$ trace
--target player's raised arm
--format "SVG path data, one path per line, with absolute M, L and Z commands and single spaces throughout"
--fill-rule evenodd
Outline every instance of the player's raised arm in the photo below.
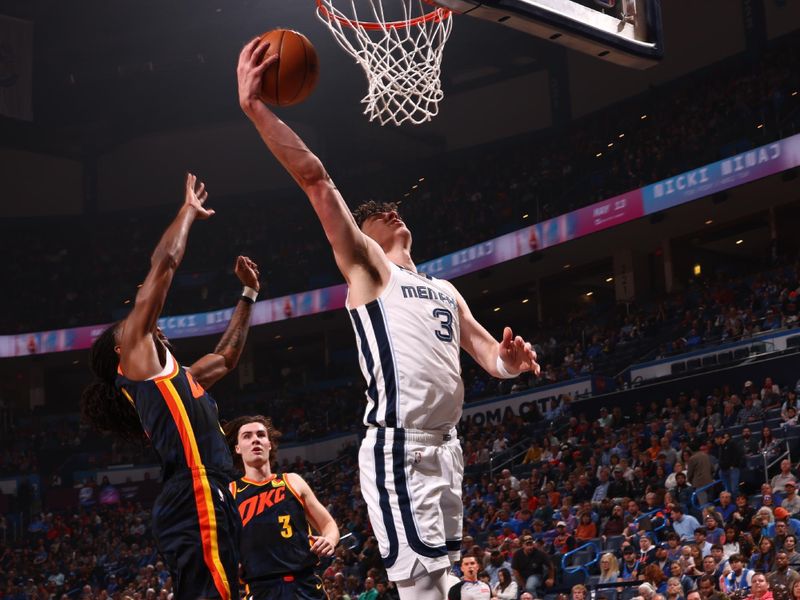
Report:
M 540 372 L 540 367 L 536 360 L 536 352 L 532 349 L 532 345 L 519 336 L 514 336 L 510 327 L 505 327 L 502 340 L 498 342 L 474 317 L 464 299 L 455 287 L 451 286 L 456 296 L 459 311 L 461 338 L 461 347 L 476 360 L 481 367 L 491 375 L 498 378 L 511 378 L 527 371 L 533 371 L 537 376 Z
M 247 335 L 249 328 L 253 304 L 260 289 L 258 265 L 248 257 L 238 255 L 235 266 L 234 272 L 244 287 L 243 291 L 226 330 L 212 353 L 207 354 L 191 365 L 190 371 L 201 386 L 207 389 L 236 367 L 246 342 Z
M 378 247 L 365 236 L 358 227 L 340 193 L 318 157 L 314 155 L 300 138 L 262 102 L 259 96 L 263 74 L 278 58 L 277 53 L 263 59 L 269 44 L 256 38 L 247 44 L 241 52 L 237 69 L 239 99 L 242 110 L 254 124 L 266 145 L 306 194 L 315 210 L 332 247 L 337 264 L 348 283 L 362 271 L 374 277 L 376 268 L 388 274 L 385 258 Z
M 120 364 L 127 376 L 134 380 L 144 380 L 158 373 L 162 368 L 153 339 L 159 317 L 175 272 L 183 257 L 190 227 L 196 219 L 207 219 L 215 212 L 204 207 L 208 194 L 203 183 L 198 181 L 195 175 L 188 173 L 186 177 L 184 202 L 176 217 L 163 234 L 151 257 L 151 268 L 137 294 L 133 309 L 123 323 L 120 339 Z

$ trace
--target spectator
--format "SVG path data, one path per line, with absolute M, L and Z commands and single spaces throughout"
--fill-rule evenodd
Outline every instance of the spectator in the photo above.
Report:
M 697 490 L 713 482 L 713 467 L 705 445 L 702 445 L 697 451 L 692 454 L 688 462 L 687 469 L 687 478 L 692 487 Z M 705 504 L 707 496 L 707 491 L 696 491 L 699 504 Z
M 769 587 L 776 599 L 787 600 L 795 582 L 800 581 L 800 574 L 789 566 L 789 560 L 786 551 L 780 550 L 775 554 L 775 568 L 767 576 L 767 580 Z
M 741 594 L 745 593 L 749 593 L 753 576 L 753 570 L 744 567 L 744 557 L 738 553 L 730 557 L 729 561 L 731 569 L 730 573 L 723 578 L 721 582 L 721 591 L 725 594 L 729 596 L 735 593 Z
M 679 578 L 671 577 L 667 580 L 666 594 L 665 595 L 666 600 L 683 600 L 684 596 L 684 591 Z
M 699 577 L 697 583 L 697 589 L 702 600 L 722 600 L 723 597 L 719 594 L 719 579 L 718 579 L 705 575 Z M 691 600 L 691 594 L 687 594 L 687 600 Z
M 691 515 L 684 514 L 682 507 L 678 504 L 674 504 L 669 507 L 673 529 L 681 541 L 687 541 L 694 538 L 694 531 L 700 527 L 700 523 Z
M 597 526 L 593 521 L 591 513 L 585 511 L 580 514 L 579 523 L 575 533 L 575 540 L 578 544 L 582 544 L 594 538 L 598 537 Z
M 789 479 L 784 482 L 785 497 L 781 503 L 781 506 L 788 511 L 790 515 L 794 516 L 800 513 L 800 497 L 797 493 L 797 482 L 793 479 Z
M 555 571 L 554 566 L 549 556 L 534 546 L 533 538 L 528 534 L 522 537 L 522 547 L 514 553 L 511 563 L 514 577 L 520 588 L 536 596 L 542 588 L 542 582 L 547 589 L 553 587 L 555 580 Z
M 743 452 L 747 456 L 756 454 L 760 452 L 759 442 L 753 437 L 750 427 L 747 426 L 742 429 L 742 436 L 741 440 Z
M 796 571 L 800 572 L 800 554 L 796 550 L 796 535 L 789 533 L 784 540 L 782 550 L 786 553 L 789 566 Z
M 787 482 L 791 482 L 796 489 L 796 478 L 791 470 L 791 462 L 787 459 L 783 459 L 780 464 L 780 472 L 771 479 L 771 486 L 774 493 L 786 493 L 786 489 L 785 487 Z
M 718 461 L 721 478 L 727 490 L 733 493 L 738 493 L 739 486 L 740 470 L 744 465 L 744 452 L 739 442 L 731 440 L 729 436 L 721 432 L 715 434 L 716 449 L 716 456 Z
M 751 594 L 747 596 L 747 600 L 773 600 L 772 592 L 770 591 L 766 576 L 764 573 L 756 573 L 752 578 Z
M 378 592 L 375 588 L 375 584 L 374 580 L 371 576 L 367 576 L 364 582 L 364 591 L 358 596 L 358 600 L 374 600 L 377 598 Z
M 759 552 L 752 555 L 749 566 L 754 571 L 762 573 L 767 573 L 772 571 L 775 560 L 775 546 L 773 540 L 764 535 L 759 542 Z
M 518 595 L 518 584 L 514 581 L 508 569 L 504 568 L 501 568 L 498 573 L 498 582 L 492 589 L 493 598 L 497 598 L 499 600 L 516 600 Z
M 619 565 L 615 555 L 613 553 L 607 552 L 601 556 L 599 563 L 600 565 L 600 570 L 598 583 L 612 583 L 617 582 L 620 575 Z

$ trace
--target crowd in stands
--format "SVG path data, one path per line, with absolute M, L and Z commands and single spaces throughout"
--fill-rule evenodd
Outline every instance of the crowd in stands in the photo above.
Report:
M 768 481 L 747 472 L 748 456 L 756 454 L 778 455 L 785 443 L 782 424 L 763 430 L 766 416 L 795 428 L 798 405 L 796 384 L 767 379 L 737 389 L 725 388 L 691 393 L 623 411 L 618 405 L 590 417 L 584 404 L 554 399 L 539 416 L 508 416 L 502 423 L 488 426 L 469 425 L 460 432 L 465 456 L 463 553 L 475 556 L 496 598 L 516 598 L 526 590 L 536 597 L 556 597 L 578 579 L 585 584 L 613 583 L 595 593 L 610 600 L 626 600 L 635 596 L 689 600 L 687 595 L 697 588 L 703 600 L 716 600 L 712 593 L 740 599 L 759 592 L 759 572 L 776 600 L 789 599 L 800 563 L 795 536 L 800 533 L 800 499 L 794 464 L 785 459 Z M 0 548 L 0 598 L 26 599 L 37 598 L 168 598 L 171 583 L 151 543 L 148 511 L 104 482 L 101 486 L 81 485 L 82 507 L 62 514 L 45 512 L 31 521 L 25 536 Z M 320 567 L 331 598 L 392 598 L 392 586 L 387 584 L 358 485 L 355 447 L 351 447 L 327 467 L 319 470 L 301 460 L 282 458 L 277 471 L 296 471 L 306 478 L 338 523 L 344 538 L 331 562 Z M 563 568 L 562 556 L 590 541 L 598 546 L 574 565 L 589 565 L 586 573 Z
M 769 270 L 693 281 L 685 290 L 640 307 L 633 306 L 627 315 L 614 308 L 601 312 L 595 306 L 570 316 L 561 324 L 521 333 L 534 342 L 542 365 L 542 376 L 536 379 L 527 375 L 511 382 L 493 379 L 466 356 L 463 365 L 466 402 L 523 391 L 531 387 L 561 382 L 590 374 L 603 374 L 603 364 L 633 348 L 637 349 L 636 359 L 665 357 L 728 341 L 746 339 L 762 331 L 797 326 L 797 295 L 800 290 L 800 272 L 796 263 L 789 263 Z M 304 442 L 335 434 L 360 432 L 361 427 L 364 392 L 354 358 L 349 376 L 332 382 L 316 381 L 314 374 L 290 373 L 285 379 L 249 386 L 244 392 L 219 398 L 223 418 L 231 418 L 238 414 L 270 413 L 284 434 L 284 442 Z M 75 417 L 44 420 L 38 416 L 18 420 L 17 428 L 6 433 L 0 441 L 0 474 L 40 473 L 46 479 L 64 469 L 100 468 L 112 464 L 157 462 L 147 446 L 99 437 L 80 427 Z
M 588 204 L 797 132 L 800 115 L 798 52 L 800 37 L 793 33 L 753 61 L 738 57 L 682 78 L 562 128 L 438 158 L 436 174 L 421 170 L 424 165 L 409 164 L 396 171 L 428 174 L 424 181 L 402 205 L 402 211 L 414 234 L 416 259 L 421 262 Z M 9 278 L 18 283 L 9 308 L 0 318 L 0 332 L 13 333 L 108 322 L 120 316 L 145 273 L 148 256 L 173 208 L 110 215 L 0 222 Z M 182 269 L 174 284 L 166 310 L 169 315 L 199 312 L 229 306 L 237 297 L 232 268 L 236 253 L 250 254 L 260 265 L 271 297 L 341 282 L 320 227 L 306 204 L 296 201 L 299 191 L 272 192 L 268 203 L 261 198 L 215 199 L 221 208 L 212 225 L 195 230 Z M 404 197 L 389 173 L 350 176 L 344 171 L 336 180 L 352 204 L 365 199 L 364 190 L 374 189 L 378 200 L 392 200 Z

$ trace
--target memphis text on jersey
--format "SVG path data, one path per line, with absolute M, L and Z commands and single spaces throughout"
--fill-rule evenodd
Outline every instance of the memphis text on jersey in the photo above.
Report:
M 456 310 L 457 306 L 455 299 L 444 293 L 424 285 L 402 285 L 401 289 L 404 298 L 414 298 L 439 301 L 443 304 L 450 306 L 451 309 Z

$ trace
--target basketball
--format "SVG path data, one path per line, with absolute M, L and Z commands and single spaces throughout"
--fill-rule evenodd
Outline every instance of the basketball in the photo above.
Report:
M 316 50 L 306 36 L 298 32 L 284 29 L 277 29 L 264 33 L 261 37 L 261 41 L 267 40 L 271 43 L 264 57 L 277 53 L 280 55 L 280 59 L 265 71 L 261 91 L 261 99 L 268 104 L 278 106 L 290 106 L 301 102 L 307 98 L 316 86 L 319 73 L 319 64 Z

